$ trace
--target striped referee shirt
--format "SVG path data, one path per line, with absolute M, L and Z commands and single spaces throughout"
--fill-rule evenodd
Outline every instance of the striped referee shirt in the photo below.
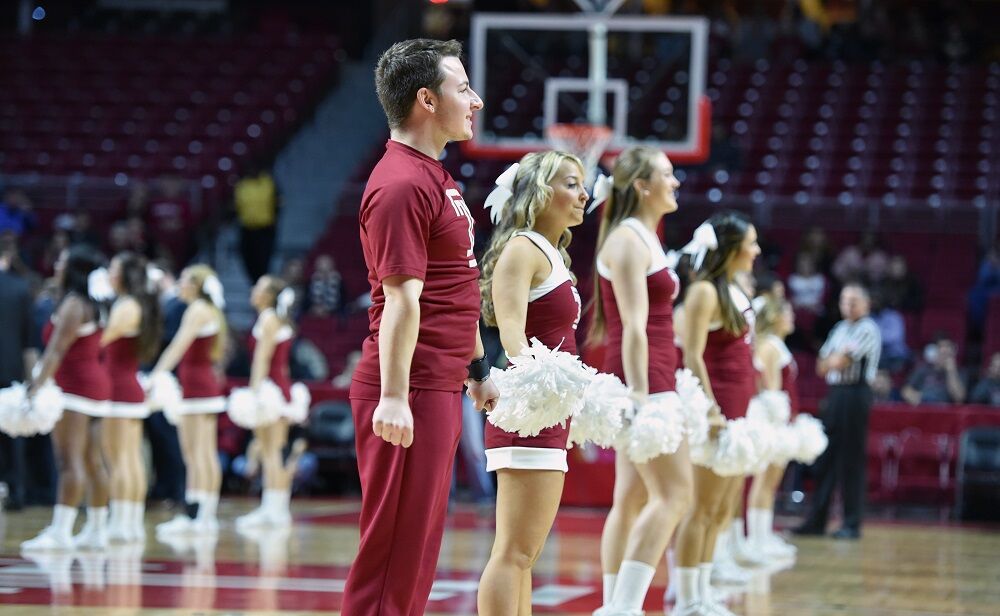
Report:
M 867 316 L 853 322 L 843 319 L 834 327 L 819 353 L 821 358 L 826 358 L 835 353 L 847 354 L 853 362 L 844 370 L 830 370 L 825 377 L 828 385 L 840 385 L 859 384 L 863 379 L 870 385 L 874 381 L 878 367 L 882 345 L 880 332 L 874 320 Z

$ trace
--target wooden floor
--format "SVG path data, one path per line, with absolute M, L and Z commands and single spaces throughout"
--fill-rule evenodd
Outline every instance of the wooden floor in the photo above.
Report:
M 337 614 L 345 575 L 357 546 L 357 502 L 310 501 L 294 504 L 296 523 L 291 531 L 244 537 L 234 531 L 230 520 L 255 505 L 246 499 L 223 502 L 219 516 L 226 521 L 216 544 L 162 544 L 151 535 L 144 550 L 116 547 L 103 554 L 76 553 L 33 560 L 20 556 L 18 544 L 48 524 L 49 510 L 35 509 L 0 515 L 0 612 L 4 616 L 39 616 L 43 614 L 82 616 L 146 614 Z M 860 542 L 839 542 L 828 539 L 797 540 L 800 555 L 794 566 L 778 570 L 758 570 L 750 587 L 732 590 L 728 606 L 737 613 L 752 616 L 821 615 L 920 616 L 961 614 L 1000 615 L 1000 534 L 995 530 L 933 525 L 872 524 Z M 600 603 L 599 535 L 603 512 L 580 510 L 563 510 L 535 571 L 535 614 L 589 615 Z M 475 614 L 476 582 L 492 544 L 492 514 L 461 508 L 451 515 L 428 615 Z M 647 614 L 662 614 L 665 576 L 661 566 L 646 605 Z M 167 514 L 148 515 L 149 530 Z

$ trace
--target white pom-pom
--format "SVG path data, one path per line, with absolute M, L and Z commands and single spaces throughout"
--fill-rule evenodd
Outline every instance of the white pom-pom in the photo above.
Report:
M 708 422 L 708 413 L 712 406 L 712 402 L 705 393 L 698 378 L 687 368 L 676 371 L 676 390 L 681 402 L 687 436 L 690 444 L 696 446 L 707 443 L 709 427 Z
M 0 431 L 14 437 L 30 436 L 50 433 L 62 416 L 64 404 L 62 390 L 50 381 L 38 388 L 32 399 L 28 400 L 26 384 L 15 383 L 11 386 L 0 390 Z
M 794 458 L 798 451 L 799 443 L 799 436 L 793 426 L 789 424 L 775 427 L 775 435 L 771 455 L 771 464 L 781 466 L 785 466 L 788 462 Z
M 631 461 L 640 464 L 658 456 L 675 453 L 685 438 L 685 425 L 679 397 L 672 391 L 658 399 L 648 401 L 637 410 L 628 429 L 627 440 L 618 447 L 625 446 L 625 451 Z
M 544 429 L 560 424 L 564 425 L 567 419 L 578 414 L 583 406 L 586 388 L 596 373 L 595 369 L 585 366 L 576 356 L 563 351 L 551 350 L 533 337 L 530 348 L 523 350 L 521 355 L 510 358 L 510 367 L 505 370 L 492 369 L 491 375 L 501 395 L 497 407 L 486 416 L 490 423 L 507 432 L 515 433 L 523 437 L 536 436 Z
M 821 422 L 813 416 L 805 414 L 799 414 L 792 425 L 798 437 L 798 445 L 797 450 L 793 458 L 798 461 L 807 464 L 812 464 L 826 449 L 828 445 L 828 438 Z
M 725 429 L 719 434 L 718 445 L 711 466 L 715 473 L 721 476 L 736 476 L 748 474 L 754 471 L 759 464 L 760 458 L 758 445 L 755 440 L 759 435 L 755 422 L 751 422 L 744 418 L 740 418 L 727 422 Z
M 604 373 L 597 373 L 586 388 L 584 405 L 571 421 L 569 440 L 571 445 L 581 445 L 588 441 L 604 448 L 611 447 L 623 430 L 623 415 L 631 409 L 633 402 L 629 395 L 629 389 L 616 376 Z
M 288 404 L 281 389 L 271 380 L 268 379 L 261 383 L 257 391 L 258 401 L 258 425 L 268 425 L 280 419 Z
M 783 425 L 788 423 L 791 414 L 790 401 L 787 393 L 783 391 L 771 390 L 766 390 L 761 392 L 751 400 L 749 408 L 756 408 L 755 415 L 757 418 L 768 422 L 774 425 Z M 748 416 L 751 414 L 748 409 Z
M 140 382 L 145 390 L 149 407 L 153 410 L 162 410 L 166 418 L 170 423 L 175 425 L 179 422 L 183 400 L 181 388 L 173 374 L 166 372 L 157 372 L 147 377 L 141 377 Z
M 227 413 L 230 418 L 236 425 L 246 429 L 252 429 L 258 426 L 258 414 L 257 410 L 258 404 L 257 396 L 254 391 L 247 387 L 238 387 L 232 389 L 228 397 L 227 406 Z
M 291 402 L 286 406 L 284 415 L 290 423 L 297 424 L 304 422 L 308 418 L 311 402 L 311 395 L 307 386 L 302 383 L 298 382 L 291 385 Z

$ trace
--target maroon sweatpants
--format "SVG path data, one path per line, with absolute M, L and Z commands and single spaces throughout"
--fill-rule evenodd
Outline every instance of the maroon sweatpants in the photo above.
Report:
M 359 551 L 347 577 L 341 613 L 345 616 L 423 616 L 434 579 L 444 527 L 454 460 L 461 432 L 461 392 L 411 390 L 409 400 L 414 419 L 414 438 L 412 447 L 392 446 L 372 432 L 372 417 L 379 399 L 379 387 L 354 382 L 350 392 L 356 434 L 356 444 L 362 492 Z

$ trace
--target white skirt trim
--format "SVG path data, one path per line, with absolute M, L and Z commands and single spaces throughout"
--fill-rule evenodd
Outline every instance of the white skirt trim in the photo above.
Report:
M 110 413 L 110 402 L 106 400 L 96 400 L 73 394 L 63 393 L 63 401 L 65 410 L 71 411 L 87 415 L 93 417 L 107 417 Z
M 149 406 L 145 403 L 139 403 L 121 402 L 111 401 L 109 418 L 143 419 L 149 416 L 150 412 Z
M 187 398 L 183 399 L 180 406 L 177 410 L 177 414 L 181 415 L 200 414 L 215 414 L 224 412 L 226 408 L 226 398 L 223 396 L 203 398 Z
M 488 449 L 485 450 L 487 462 L 486 471 L 494 471 L 500 469 L 550 470 L 568 472 L 567 457 L 566 449 L 548 448 L 522 447 L 513 446 Z

